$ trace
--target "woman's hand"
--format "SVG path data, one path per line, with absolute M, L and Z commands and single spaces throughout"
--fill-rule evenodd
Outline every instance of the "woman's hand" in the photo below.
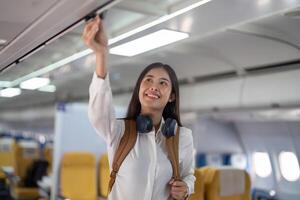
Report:
M 108 50 L 108 45 L 107 38 L 104 32 L 104 29 L 102 25 L 102 22 L 99 16 L 96 16 L 92 21 L 88 22 L 84 29 L 82 37 L 83 40 L 86 45 L 93 50 L 96 56 L 96 72 L 97 76 L 101 78 L 105 78 L 107 72 L 106 65 L 106 58 Z
M 182 181 L 175 181 L 173 178 L 169 183 L 171 186 L 171 191 L 170 189 L 171 196 L 173 199 L 178 200 L 184 200 L 188 191 L 188 187 L 186 183 Z
M 104 31 L 103 27 L 102 22 L 99 16 L 97 15 L 94 19 L 87 23 L 84 29 L 83 33 L 82 38 L 85 44 L 94 51 L 96 55 L 99 54 L 105 54 L 107 53 L 108 45 L 107 38 Z

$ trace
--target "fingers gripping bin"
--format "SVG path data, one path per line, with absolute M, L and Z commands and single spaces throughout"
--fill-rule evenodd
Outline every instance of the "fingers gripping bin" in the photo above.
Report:
M 109 163 L 108 159 L 108 155 L 106 154 L 105 154 L 101 156 L 99 164 L 99 174 L 98 172 L 99 180 L 99 193 L 100 197 L 105 198 L 109 197 L 108 196 L 108 189 L 110 177 Z
M 60 197 L 62 196 L 69 199 L 76 200 L 96 200 L 97 198 L 96 164 L 96 160 L 94 155 L 90 153 L 80 152 L 74 152 L 70 153 L 65 153 L 62 158 L 61 162 L 60 175 Z
M 244 170 L 226 167 L 223 168 L 205 167 L 200 169 L 202 170 L 204 177 L 205 199 L 208 200 L 250 200 L 251 195 L 250 192 L 251 186 L 249 174 Z
M 191 195 L 189 199 L 190 200 L 204 200 L 204 177 L 200 169 L 195 169 L 194 175 L 196 178 L 194 189 L 194 194 Z

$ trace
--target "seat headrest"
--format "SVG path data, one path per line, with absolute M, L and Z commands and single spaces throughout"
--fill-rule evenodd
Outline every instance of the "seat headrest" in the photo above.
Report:
M 238 169 L 234 168 L 222 168 L 220 169 L 219 170 L 220 190 L 220 196 L 227 196 L 243 194 L 245 191 L 245 171 L 243 170 Z
M 23 140 L 25 141 L 19 141 L 18 144 L 20 147 L 25 148 L 36 148 L 37 149 L 38 147 L 38 143 L 34 141 L 29 141 Z
M 14 143 L 14 139 L 10 138 L 1 138 L 0 141 L 0 152 L 7 152 L 11 151 L 11 149 Z
M 80 167 L 87 166 L 92 166 L 96 164 L 95 156 L 89 153 L 65 153 L 62 159 L 62 165 L 65 167 L 73 166 L 71 167 L 78 166 L 82 166 Z

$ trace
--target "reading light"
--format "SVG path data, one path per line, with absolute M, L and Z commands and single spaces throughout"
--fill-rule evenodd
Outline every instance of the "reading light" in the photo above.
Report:
M 3 97 L 10 97 L 8 98 L 16 96 L 21 94 L 21 89 L 17 88 L 8 88 L 0 90 L 0 96 Z
M 33 78 L 25 81 L 20 84 L 20 87 L 23 89 L 34 90 L 41 87 L 48 85 L 50 81 L 48 78 L 44 78 L 36 77 L 37 78 Z

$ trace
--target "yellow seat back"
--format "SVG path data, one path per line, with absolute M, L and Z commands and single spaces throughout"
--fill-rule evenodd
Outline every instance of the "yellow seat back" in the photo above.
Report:
M 21 141 L 16 144 L 15 152 L 16 154 L 15 161 L 15 165 L 14 167 L 15 171 L 15 175 L 20 177 L 21 181 L 22 179 L 23 181 L 26 176 L 28 170 L 31 166 L 34 160 L 39 159 L 39 152 L 38 145 L 36 142 L 32 141 Z
M 61 164 L 60 179 L 60 183 L 61 195 L 69 199 L 76 200 L 97 200 L 97 192 L 96 169 L 96 160 L 94 155 L 90 153 L 80 152 L 73 152 L 71 153 L 65 153 L 62 158 Z
M 99 178 L 99 195 L 102 197 L 107 198 L 108 196 L 108 189 L 110 177 L 109 163 L 108 159 L 108 155 L 106 154 L 105 154 L 101 156 L 99 164 L 99 174 L 98 172 Z
M 250 178 L 247 172 L 244 170 L 232 168 L 223 168 L 205 167 L 200 169 L 203 172 L 205 185 L 204 184 L 205 190 L 205 199 L 208 200 L 250 200 L 251 196 L 250 190 L 251 188 Z
M 39 196 L 38 188 L 30 187 L 24 187 L 24 180 L 30 167 L 31 167 L 34 161 L 40 157 L 39 152 L 38 144 L 34 141 L 20 141 L 16 143 L 14 150 L 15 155 L 13 159 L 14 159 L 14 174 L 20 178 L 20 182 L 16 185 L 11 185 L 10 188 L 10 192 L 14 199 L 37 199 Z
M 5 166 L 9 166 L 14 167 L 15 165 L 15 142 L 13 138 L 0 138 L 0 168 Z M 5 176 L 1 169 L 0 172 L 0 179 L 4 179 L 5 177 Z
M 190 200 L 204 200 L 204 177 L 200 169 L 195 169 L 194 175 L 196 178 L 195 184 L 194 186 L 195 190 L 194 188 L 194 194 L 191 195 L 189 199 Z

